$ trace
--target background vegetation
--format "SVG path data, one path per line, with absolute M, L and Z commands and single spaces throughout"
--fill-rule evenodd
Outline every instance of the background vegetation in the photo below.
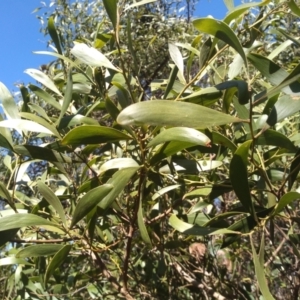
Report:
M 53 56 L 53 63 L 25 71 L 34 78 L 32 84 L 20 86 L 21 98 L 18 104 L 4 85 L 0 83 L 0 93 L 4 114 L 0 122 L 0 145 L 2 149 L 0 193 L 3 203 L 0 221 L 0 274 L 1 299 L 299 299 L 299 227 L 300 226 L 298 180 L 300 157 L 299 113 L 300 107 L 299 22 L 300 10 L 296 1 L 275 1 L 253 2 L 234 7 L 233 2 L 227 0 L 228 12 L 223 21 L 210 18 L 192 19 L 194 1 L 186 0 L 185 9 L 181 11 L 182 1 L 127 1 L 107 0 L 69 2 L 65 0 L 54 0 L 52 5 L 36 11 L 48 38 L 51 51 L 37 53 Z

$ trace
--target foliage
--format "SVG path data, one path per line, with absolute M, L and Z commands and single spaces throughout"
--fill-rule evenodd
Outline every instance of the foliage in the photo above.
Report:
M 65 7 L 64 16 L 58 8 L 47 22 L 47 30 L 57 51 L 44 53 L 55 57 L 55 61 L 43 70 L 26 70 L 38 83 L 21 86 L 22 102 L 18 107 L 5 85 L 0 84 L 0 94 L 5 116 L 0 122 L 0 146 L 7 149 L 1 166 L 5 172 L 0 185 L 0 194 L 6 205 L 1 214 L 0 222 L 2 299 L 81 299 L 85 298 L 122 299 L 298 299 L 299 219 L 299 195 L 298 185 L 299 163 L 299 66 L 296 48 L 300 45 L 297 38 L 280 29 L 280 25 L 292 32 L 298 29 L 299 8 L 294 1 L 276 3 L 268 2 L 243 4 L 237 8 L 228 0 L 229 12 L 223 21 L 208 18 L 196 19 L 190 24 L 188 18 L 181 19 L 186 28 L 184 37 L 174 29 L 181 27 L 179 20 L 157 25 L 165 28 L 154 36 L 152 30 L 156 20 L 136 26 L 147 10 L 162 20 L 169 14 L 154 12 L 151 1 L 135 2 L 126 7 L 122 1 L 103 0 L 104 3 L 83 1 Z M 165 65 L 156 72 L 154 68 L 160 63 L 158 55 L 166 57 Z M 80 10 L 85 12 L 76 22 L 72 19 Z M 203 79 L 210 81 L 210 87 L 203 87 Z M 273 45 L 266 47 L 264 43 L 272 41 Z M 31 170 L 37 166 L 41 174 Z

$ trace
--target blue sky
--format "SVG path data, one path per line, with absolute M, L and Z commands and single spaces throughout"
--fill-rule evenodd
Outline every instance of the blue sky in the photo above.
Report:
M 22 83 L 26 84 L 33 80 L 28 75 L 24 73 L 24 70 L 30 68 L 38 68 L 41 64 L 49 62 L 52 59 L 48 56 L 33 54 L 32 51 L 48 50 L 47 45 L 48 37 L 39 32 L 40 28 L 40 23 L 33 12 L 37 7 L 41 7 L 41 0 L 0 0 L 0 36 L 1 40 L 0 53 L 0 81 L 4 83 L 10 91 L 18 91 L 18 88 L 13 85 L 17 83 Z M 195 17 L 203 17 L 210 15 L 221 20 L 225 15 L 227 10 L 223 0 L 199 0 L 197 6 Z M 49 6 L 51 0 L 43 0 Z

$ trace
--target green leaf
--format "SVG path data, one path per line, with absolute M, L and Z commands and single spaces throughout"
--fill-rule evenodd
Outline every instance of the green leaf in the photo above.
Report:
M 78 202 L 75 208 L 75 210 L 72 217 L 72 221 L 70 227 L 71 228 L 76 224 L 82 219 L 92 210 L 113 190 L 114 186 L 111 184 L 104 184 L 87 192 Z
M 31 157 L 35 159 L 39 159 L 48 161 L 52 162 L 71 163 L 72 159 L 68 156 L 57 151 L 46 148 L 36 146 L 26 145 L 18 145 L 14 147 L 14 152 L 18 153 L 18 154 Z
M 100 175 L 109 170 L 114 169 L 121 169 L 133 167 L 139 167 L 138 163 L 133 159 L 131 158 L 115 158 L 107 161 L 103 164 L 101 166 L 99 170 L 99 174 L 97 175 Z
M 83 125 L 85 126 L 76 127 L 66 134 L 62 141 L 62 145 L 71 145 L 92 144 L 96 144 L 126 140 L 132 139 L 131 137 L 115 129 L 108 127 L 99 126 L 93 125 L 87 126 L 89 125 Z
M 293 185 L 293 184 L 297 178 L 300 170 L 300 149 L 298 149 L 290 166 L 288 182 L 288 190 L 292 190 L 291 189 Z
M 6 258 L 1 258 L 0 261 L 0 266 L 13 265 L 32 265 L 32 264 L 25 260 L 25 259 L 13 257 L 4 257 Z
M 255 272 L 260 290 L 264 298 L 264 300 L 275 300 L 271 294 L 268 287 L 266 278 L 265 277 L 264 272 L 264 267 L 263 263 L 261 263 L 255 249 L 254 244 L 252 239 L 252 235 L 250 235 L 250 239 L 251 243 L 253 258 L 255 270 Z
M 43 133 L 51 135 L 54 134 L 49 129 L 35 122 L 29 120 L 17 119 L 10 119 L 8 120 L 0 121 L 0 127 L 8 128 L 12 128 L 18 131 L 18 132 L 27 131 L 34 132 Z
M 46 74 L 39 70 L 35 69 L 27 69 L 23 72 L 25 73 L 32 77 L 34 79 L 42 84 L 46 87 L 51 90 L 55 93 L 60 96 L 62 96 L 62 94 L 61 93 L 53 82 Z
M 142 0 L 140 1 L 139 1 L 127 6 L 124 11 L 128 10 L 129 9 L 137 7 L 143 5 L 154 2 L 158 1 L 156 0 Z M 108 1 L 110 0 L 106 0 Z
M 61 105 L 56 101 L 56 99 L 49 94 L 47 92 L 36 86 L 31 84 L 29 84 L 29 89 L 36 95 L 42 99 L 50 105 L 59 110 L 61 109 Z
M 237 196 L 242 204 L 255 220 L 257 219 L 249 188 L 247 168 L 248 162 L 248 155 L 249 149 L 252 143 L 252 139 L 240 145 L 234 154 L 230 164 L 230 179 L 234 190 Z
M 146 124 L 158 126 L 175 126 L 180 127 L 203 128 L 211 126 L 216 126 L 236 122 L 240 122 L 243 120 L 222 113 L 212 109 L 191 103 L 179 102 L 164 100 L 153 100 L 151 101 L 141 102 L 133 104 L 123 110 L 118 116 L 117 121 L 120 125 Z
M 92 67 L 103 67 L 114 70 L 118 72 L 122 72 L 114 66 L 106 56 L 96 49 L 87 45 L 83 43 L 75 43 L 74 47 L 71 50 L 71 54 L 72 54 L 82 62 Z
M 22 249 L 16 253 L 16 258 L 39 257 L 40 256 L 49 256 L 53 255 L 59 251 L 63 246 L 64 245 L 54 244 L 40 244 L 38 245 L 34 245 L 28 246 Z
M 272 109 L 270 113 L 266 122 L 269 126 L 273 126 L 278 122 L 284 119 L 293 115 L 300 110 L 300 98 L 298 97 L 294 97 L 286 95 L 280 97 L 275 104 Z
M 1 82 L 0 83 L 0 100 L 2 104 L 5 114 L 8 119 L 20 119 L 19 114 L 18 108 L 16 103 L 13 97 L 5 85 Z
M 290 150 L 291 152 L 295 152 L 297 151 L 297 147 L 292 143 L 290 139 L 281 133 L 277 131 L 269 129 L 267 130 L 266 130 L 255 139 L 255 145 L 278 146 L 276 147 L 280 147 L 283 148 Z M 251 134 L 249 134 L 239 140 L 240 141 L 245 142 L 243 141 L 248 140 L 252 139 L 252 138 Z
M 237 89 L 238 95 L 238 100 L 240 104 L 246 104 L 249 102 L 251 94 L 250 93 L 247 82 L 246 82 L 242 80 L 231 80 L 229 81 L 223 82 L 215 86 L 216 89 L 221 90 L 228 89 L 234 87 L 238 88 Z
M 73 86 L 72 75 L 72 68 L 70 68 L 68 72 L 68 74 L 66 88 L 63 102 L 59 117 L 56 122 L 56 124 L 59 124 L 62 118 L 67 111 L 72 100 L 72 90 Z
M 277 215 L 288 205 L 292 202 L 297 200 L 298 202 L 300 199 L 300 194 L 296 192 L 289 192 L 284 195 L 283 195 L 277 204 L 273 213 L 271 214 L 273 215 Z
M 198 144 L 199 145 L 208 146 L 210 143 L 210 139 L 204 134 L 203 133 L 192 128 L 182 127 L 173 127 L 175 128 L 170 128 L 162 131 L 156 136 L 151 140 L 147 146 L 147 148 L 153 147 L 159 144 L 171 141 L 185 142 L 190 143 L 197 145 Z
M 242 47 L 236 35 L 229 26 L 225 23 L 221 21 L 209 18 L 200 18 L 202 19 L 197 19 L 193 21 L 193 23 L 194 27 L 200 31 L 204 32 L 213 36 L 223 41 L 229 45 L 237 51 L 243 59 L 245 63 L 246 67 L 247 65 L 247 61 L 246 56 Z
M 98 120 L 88 117 L 78 114 L 75 115 L 65 116 L 61 119 L 61 120 L 58 127 L 59 130 L 74 126 L 81 124 L 88 125 L 95 125 L 99 126 Z
M 185 149 L 195 146 L 195 144 L 184 142 L 172 141 L 174 142 L 168 142 L 162 145 L 155 153 L 151 158 L 150 163 L 152 166 L 157 163 L 164 159 L 173 155 Z
M 114 29 L 116 29 L 117 23 L 118 14 L 117 5 L 118 0 L 103 0 L 103 3 L 106 11 L 113 25 Z
M 217 228 L 202 227 L 196 224 L 193 225 L 185 222 L 181 220 L 174 214 L 173 213 L 169 219 L 169 223 L 173 228 L 182 233 L 189 235 L 199 236 L 203 236 L 215 234 L 224 234 L 228 233 L 235 234 L 233 233 L 240 234 L 233 231 L 228 230 L 224 229 L 220 230 L 221 229 Z
M 58 53 L 62 55 L 62 51 L 59 38 L 57 32 L 56 28 L 55 27 L 54 20 L 52 16 L 50 16 L 48 20 L 48 31 L 52 40 L 53 41 L 56 48 L 58 52 Z
M 29 119 L 30 120 L 36 123 L 37 123 L 47 129 L 55 136 L 60 139 L 60 135 L 56 128 L 56 127 L 51 124 L 50 124 L 43 118 L 39 116 L 35 115 L 31 113 L 23 112 L 21 112 L 20 115 L 23 118 Z M 31 107 L 31 104 L 30 105 Z
M 262 2 L 257 2 L 245 3 L 238 6 L 231 10 L 226 16 L 223 21 L 227 24 L 229 24 L 232 20 L 236 19 L 242 15 L 245 12 L 249 10 L 249 8 L 257 6 L 262 6 L 267 4 L 271 0 L 267 0 Z
M 178 67 L 175 65 L 172 69 L 172 70 L 168 79 L 168 81 L 163 98 L 163 99 L 167 99 L 169 94 L 172 90 L 174 83 L 177 77 L 178 71 Z
M 57 252 L 48 265 L 48 266 L 46 270 L 44 278 L 44 282 L 45 286 L 46 286 L 50 277 L 58 267 L 62 265 L 64 261 L 67 257 L 72 247 L 72 245 L 66 245 Z
M 296 80 L 300 79 L 300 64 L 297 65 L 290 74 L 283 69 L 279 66 L 267 58 L 256 54 L 248 54 L 248 58 L 263 75 L 269 79 L 271 83 L 276 86 L 270 88 L 267 92 L 267 96 L 271 97 L 275 95 L 281 91 L 289 95 L 294 95 L 300 93 L 300 82 Z
M 153 202 L 154 201 L 158 198 L 165 194 L 166 193 L 170 191 L 178 188 L 179 187 L 181 186 L 179 185 L 172 185 L 162 188 L 155 193 L 152 197 Z
M 137 218 L 138 227 L 142 238 L 146 245 L 150 246 L 151 247 L 152 245 L 151 240 L 147 231 L 147 229 L 144 222 L 143 212 L 142 205 L 142 199 L 140 199 L 138 213 Z
M 30 226 L 49 226 L 58 227 L 57 223 L 54 223 L 47 220 L 36 215 L 31 214 L 17 213 L 19 214 L 15 214 L 3 217 L 0 218 L 0 231 L 5 231 L 7 230 L 20 228 Z
M 182 55 L 179 49 L 175 44 L 171 43 L 169 43 L 168 46 L 169 46 L 169 50 L 170 56 L 173 61 L 177 67 L 180 73 L 180 81 L 183 81 L 185 84 L 186 82 L 184 78 L 184 63 Z
M 292 12 L 298 16 L 300 16 L 300 9 L 296 2 L 293 0 L 289 0 L 287 3 L 289 7 L 292 11 Z
M 58 198 L 50 188 L 40 180 L 40 181 L 37 182 L 37 186 L 39 191 L 48 203 L 56 210 L 60 217 L 60 218 L 66 228 L 67 223 L 66 220 L 66 218 L 63 207 L 59 199 Z
M 129 182 L 131 178 L 139 169 L 139 167 L 132 167 L 130 168 L 122 169 L 117 171 L 107 182 L 109 184 L 114 186 L 113 190 L 106 196 L 102 199 L 98 206 L 102 208 L 104 211 L 111 206 L 111 204 L 115 201 L 117 196 L 121 193 Z

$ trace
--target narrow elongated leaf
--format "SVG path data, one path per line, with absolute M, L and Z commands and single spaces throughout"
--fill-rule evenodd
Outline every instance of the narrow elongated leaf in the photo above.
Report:
M 193 23 L 194 27 L 200 31 L 207 33 L 225 42 L 232 47 L 240 54 L 244 61 L 246 66 L 247 66 L 247 61 L 246 56 L 240 43 L 236 35 L 229 26 L 225 23 L 221 21 L 209 18 L 200 18 L 202 19 L 197 19 L 193 21 Z
M 146 226 L 144 222 L 143 212 L 142 207 L 142 200 L 141 198 L 139 205 L 138 214 L 137 218 L 138 217 L 137 221 L 141 236 L 146 245 L 150 246 L 152 245 L 151 240 L 148 233 Z
M 48 161 L 53 162 L 67 163 L 71 163 L 72 159 L 68 156 L 57 151 L 46 148 L 36 146 L 26 145 L 18 145 L 14 147 L 14 152 L 18 153 L 18 154 L 31 157 L 34 159 L 39 159 Z
M 22 249 L 16 254 L 16 258 L 39 257 L 40 256 L 48 256 L 53 255 L 59 251 L 63 246 L 64 245 L 54 244 L 41 244 L 39 245 L 34 245 L 28 246 Z
M 19 213 L 0 218 L 0 231 L 4 231 L 7 230 L 20 228 L 30 226 L 49 226 L 58 227 L 57 223 L 54 223 L 47 220 L 36 215 L 30 214 Z
M 155 138 L 151 140 L 147 146 L 147 148 L 156 146 L 156 145 L 167 142 L 172 141 L 184 142 L 207 146 L 210 144 L 210 139 L 204 134 L 203 133 L 192 128 L 182 127 L 173 127 L 175 128 L 170 128 L 165 130 L 158 134 Z
M 119 115 L 117 119 L 117 122 L 122 125 L 145 124 L 160 126 L 176 126 L 180 127 L 203 128 L 236 122 L 240 122 L 243 120 L 219 112 L 212 109 L 191 103 L 179 102 L 163 100 L 153 100 L 151 101 L 141 102 L 131 105 L 123 110 Z
M 57 102 L 55 98 L 53 97 L 45 91 L 38 87 L 34 85 L 30 84 L 29 87 L 30 90 L 36 95 L 55 108 L 59 110 L 61 109 L 61 105 Z
M 177 67 L 180 73 L 180 78 L 184 79 L 184 64 L 182 55 L 179 49 L 175 44 L 171 43 L 169 43 L 169 51 L 171 58 Z M 184 83 L 186 83 L 185 80 Z
M 127 6 L 124 11 L 128 10 L 129 9 L 143 5 L 154 2 L 158 1 L 156 0 L 143 0 L 139 1 Z M 110 0 L 106 0 L 108 1 Z
M 292 190 L 291 189 L 299 173 L 300 169 L 300 149 L 298 149 L 290 166 L 289 175 L 288 186 L 288 190 Z
M 2 147 L 8 149 L 12 151 L 14 151 L 13 148 L 12 144 L 9 142 L 7 138 L 0 133 L 0 147 Z M 3 129 L 5 128 L 1 128 L 0 130 Z
M 194 146 L 196 145 L 191 143 L 185 142 L 174 141 L 172 142 L 168 142 L 161 146 L 159 150 L 154 154 L 150 161 L 151 165 L 153 165 L 166 158 L 171 156 L 184 149 L 186 149 Z
M 66 228 L 66 219 L 63 207 L 59 199 L 49 187 L 41 181 L 39 181 L 38 180 L 37 185 L 39 191 L 48 203 L 56 210 L 60 217 L 60 218 Z
M 53 134 L 52 131 L 51 131 L 45 127 L 35 122 L 29 120 L 17 119 L 10 119 L 8 120 L 0 121 L 0 127 L 8 128 L 12 128 L 20 132 L 24 131 L 22 130 L 33 132 L 43 133 L 52 135 Z
M 111 159 L 106 162 L 102 165 L 101 166 L 99 170 L 99 175 L 107 171 L 107 170 L 116 169 L 121 169 L 133 167 L 139 167 L 138 163 L 133 159 L 131 158 L 114 158 L 116 159 Z
M 118 15 L 117 6 L 117 0 L 103 0 L 103 3 L 106 11 L 112 23 L 114 28 L 116 28 L 117 20 L 117 13 Z
M 45 273 L 44 282 L 45 286 L 46 286 L 50 277 L 58 267 L 62 265 L 64 261 L 67 257 L 72 247 L 72 245 L 66 245 L 58 251 L 49 263 Z
M 5 85 L 1 82 L 0 83 L 0 101 L 3 107 L 3 109 L 7 118 L 10 119 L 19 119 L 18 108 L 16 103 L 13 97 Z
M 53 82 L 46 74 L 39 70 L 35 69 L 27 69 L 23 72 L 25 73 L 32 77 L 34 79 L 42 84 L 49 89 L 56 93 L 57 95 L 62 96 L 62 94 L 61 93 Z
M 50 16 L 48 20 L 48 31 L 55 46 L 59 54 L 62 54 L 62 51 L 60 41 L 58 36 L 57 31 L 55 27 L 54 20 L 52 16 Z
M 250 237 L 253 259 L 254 262 L 255 272 L 260 290 L 265 300 L 275 300 L 275 299 L 271 294 L 268 287 L 266 277 L 265 279 L 264 270 L 264 266 L 262 262 L 261 264 L 259 257 L 256 252 L 252 238 L 252 234 Z
M 102 208 L 104 211 L 111 206 L 111 204 L 115 201 L 117 196 L 123 191 L 125 187 L 129 182 L 132 176 L 134 176 L 139 169 L 139 167 L 132 167 L 128 168 L 119 170 L 115 173 L 114 174 L 111 179 L 109 179 L 107 183 L 111 185 L 114 187 L 110 193 L 102 199 L 98 206 Z
M 169 223 L 173 228 L 182 233 L 189 235 L 199 236 L 203 236 L 215 234 L 225 234 L 227 233 L 238 234 L 240 233 L 236 232 L 229 230 L 225 229 L 225 228 L 220 231 L 220 228 L 217 228 L 203 227 L 196 224 L 190 224 L 185 222 L 181 220 L 174 214 L 173 213 L 169 219 Z
M 178 188 L 179 187 L 181 186 L 179 185 L 172 185 L 161 189 L 155 193 L 152 197 L 152 199 L 153 201 L 160 197 L 166 193 L 170 191 Z
M 234 154 L 230 164 L 230 179 L 235 192 L 240 201 L 245 208 L 252 216 L 256 221 L 256 215 L 249 188 L 247 168 L 248 162 L 248 154 L 251 143 L 252 145 L 252 140 L 245 142 L 238 148 Z
M 291 1 L 287 1 L 289 2 L 287 3 L 289 7 L 292 11 L 292 12 L 298 16 L 300 16 L 300 9 L 299 7 L 294 0 L 289 0 Z
M 77 127 L 73 129 L 64 137 L 62 141 L 62 145 L 70 145 L 91 144 L 96 144 L 124 140 L 128 140 L 133 138 L 113 128 L 100 126 L 91 125 L 89 126 L 83 126 Z M 1 126 L 1 121 L 0 124 Z
M 77 204 L 74 212 L 72 217 L 72 221 L 70 227 L 71 228 L 87 215 L 90 211 L 98 205 L 100 201 L 102 201 L 104 197 L 108 195 L 113 189 L 113 185 L 109 184 L 105 184 L 103 185 L 98 187 L 91 190 L 82 197 Z
M 268 0 L 260 2 L 255 2 L 245 3 L 238 6 L 231 10 L 226 16 L 223 21 L 227 24 L 228 24 L 233 20 L 241 16 L 245 11 L 249 10 L 249 8 L 257 6 L 262 6 L 268 3 L 270 1 Z
M 300 97 L 294 97 L 286 95 L 280 97 L 275 104 L 272 109 L 270 113 L 266 122 L 269 126 L 273 126 L 278 122 L 284 119 L 285 118 L 293 115 L 300 110 Z
M 62 118 L 67 111 L 72 100 L 72 90 L 73 86 L 72 75 L 72 68 L 70 68 L 68 72 L 68 75 L 66 88 L 63 102 L 59 117 L 56 123 L 57 124 L 59 124 Z
M 289 192 L 282 196 L 275 208 L 273 215 L 277 215 L 278 214 L 288 205 L 294 201 L 299 201 L 300 199 L 300 194 L 296 192 Z
M 60 135 L 55 126 L 51 124 L 50 124 L 43 118 L 34 114 L 25 112 L 21 112 L 20 115 L 23 118 L 29 119 L 30 120 L 36 123 L 37 123 L 47 129 L 52 132 L 52 134 L 56 136 L 56 137 L 60 139 Z
M 172 70 L 168 79 L 168 84 L 167 84 L 163 98 L 163 99 L 167 99 L 169 94 L 172 90 L 174 84 L 177 77 L 178 71 L 178 67 L 175 65 L 172 69 Z
M 117 71 L 121 71 L 115 67 L 109 60 L 108 58 L 96 49 L 92 47 L 87 46 L 86 44 L 80 43 L 76 43 L 74 47 L 71 49 L 71 53 L 81 61 L 86 64 L 93 67 L 103 67 Z
M 23 258 L 9 257 L 4 257 L 6 258 L 1 258 L 0 261 L 0 266 L 13 265 L 32 265 L 32 263 L 30 263 L 24 259 Z

